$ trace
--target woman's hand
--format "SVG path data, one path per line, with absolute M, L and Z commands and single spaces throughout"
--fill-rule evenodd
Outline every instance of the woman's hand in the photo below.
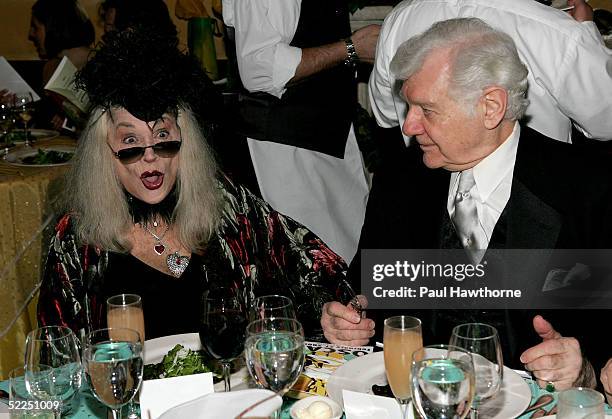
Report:
M 578 340 L 574 338 L 564 337 L 553 328 L 551 324 L 538 314 L 533 320 L 533 327 L 543 340 L 543 342 L 525 351 L 520 358 L 527 370 L 532 372 L 536 378 L 540 387 L 544 387 L 549 383 L 553 383 L 557 391 L 573 387 L 579 385 L 587 387 L 595 387 L 591 364 L 583 358 Z
M 325 337 L 330 343 L 354 346 L 365 345 L 374 334 L 375 323 L 372 319 L 362 318 L 352 307 L 351 303 L 344 305 L 339 302 L 335 301 L 325 304 L 322 311 L 321 324 Z M 367 305 L 367 299 L 363 295 L 358 296 L 361 305 L 364 310 Z

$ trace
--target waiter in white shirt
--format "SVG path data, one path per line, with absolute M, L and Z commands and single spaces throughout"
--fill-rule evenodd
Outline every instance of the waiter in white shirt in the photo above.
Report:
M 594 23 L 592 8 L 582 0 L 568 0 L 574 9 L 567 13 L 531 0 L 403 0 L 386 18 L 382 28 L 376 53 L 375 67 L 369 82 L 370 98 L 373 111 L 379 125 L 385 129 L 402 125 L 407 113 L 406 103 L 400 96 L 389 68 L 391 60 L 400 44 L 409 38 L 423 31 L 435 22 L 456 17 L 477 17 L 511 36 L 515 42 L 521 59 L 529 69 L 528 81 L 529 85 L 528 98 L 530 103 L 526 111 L 526 125 L 543 134 L 562 142 L 571 142 L 572 121 L 586 137 L 601 140 L 612 140 L 612 51 L 606 48 Z
M 369 190 L 369 181 L 352 127 L 352 121 L 357 102 L 356 95 L 355 66 L 358 60 L 372 61 L 380 26 L 374 25 L 363 28 L 351 35 L 347 2 L 342 0 L 330 0 L 323 2 L 311 0 L 223 0 L 224 22 L 235 30 L 236 55 L 241 79 L 246 91 L 240 97 L 239 107 L 241 116 L 238 130 L 248 137 L 249 150 L 263 198 L 277 210 L 299 221 L 318 235 L 337 253 L 347 261 L 351 261 L 355 253 L 364 216 Z

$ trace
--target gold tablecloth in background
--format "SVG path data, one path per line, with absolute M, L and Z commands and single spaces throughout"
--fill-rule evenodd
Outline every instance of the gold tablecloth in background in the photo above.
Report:
M 17 167 L 0 160 L 0 380 L 7 379 L 9 370 L 23 363 L 26 334 L 37 325 L 35 315 L 37 295 L 37 285 L 41 279 L 42 265 L 46 252 L 46 243 L 51 233 L 56 218 L 51 208 L 52 201 L 57 198 L 61 185 L 61 179 L 69 165 L 50 167 Z M 74 141 L 62 138 L 38 142 L 40 143 L 63 144 Z

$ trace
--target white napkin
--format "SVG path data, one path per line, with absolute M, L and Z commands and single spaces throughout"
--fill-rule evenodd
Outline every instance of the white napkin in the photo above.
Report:
M 355 392 L 347 390 L 342 390 L 344 409 L 346 415 L 346 419 L 362 419 L 366 418 L 371 419 L 402 419 L 401 411 L 398 402 L 391 398 L 362 393 Z M 409 404 L 407 418 L 412 419 L 412 408 Z
M 281 408 L 282 402 L 282 398 L 270 390 L 258 389 L 248 389 L 248 390 L 214 393 L 205 395 L 189 402 L 184 403 L 165 412 L 159 419 L 223 419 L 234 418 L 240 414 L 249 407 L 260 401 L 267 400 L 256 406 L 249 412 L 244 417 L 268 417 L 274 412 Z M 268 399 L 271 395 L 273 398 Z
M 143 381 L 140 397 L 140 406 L 143 418 L 147 418 L 150 411 L 150 419 L 155 419 L 167 410 L 182 403 L 195 399 L 206 394 L 214 393 L 212 373 L 205 373 L 160 379 Z

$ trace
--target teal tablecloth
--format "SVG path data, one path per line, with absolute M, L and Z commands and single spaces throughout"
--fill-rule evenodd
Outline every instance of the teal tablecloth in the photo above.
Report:
M 66 417 L 75 419 L 96 418 L 107 418 L 107 409 L 98 402 L 91 394 L 85 384 L 81 392 L 80 396 L 77 401 L 73 404 L 71 413 Z M 551 394 L 555 399 L 549 404 L 542 407 L 547 413 L 556 405 L 557 393 L 550 393 L 543 389 L 540 389 L 533 381 L 528 381 L 532 394 L 532 403 L 534 403 L 538 398 L 544 394 Z M 293 400 L 286 400 L 283 407 L 282 419 L 290 419 L 289 410 Z M 8 392 L 8 381 L 1 381 L 0 388 Z M 521 416 L 520 419 L 529 419 L 534 412 L 530 412 L 529 414 Z M 612 408 L 606 405 L 606 414 L 612 414 Z

